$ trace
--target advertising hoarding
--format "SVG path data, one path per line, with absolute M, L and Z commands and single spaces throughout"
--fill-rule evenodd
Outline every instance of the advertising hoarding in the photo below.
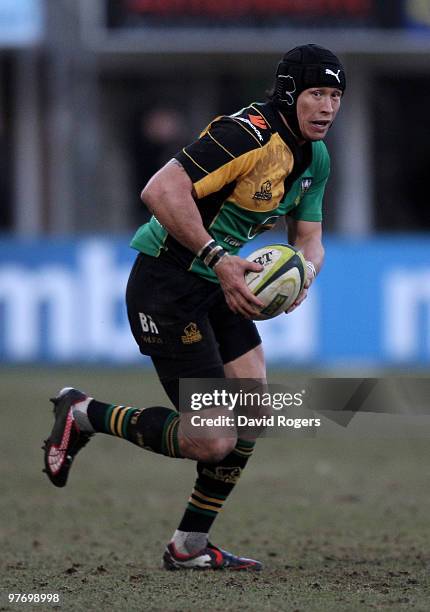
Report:
M 403 237 L 350 241 L 331 238 L 325 241 L 327 254 L 324 268 L 302 306 L 289 315 L 258 323 L 269 364 L 329 367 L 371 366 L 384 367 L 410 366 L 429 367 L 430 360 L 430 238 Z M 148 363 L 139 353 L 129 330 L 124 303 L 125 286 L 135 253 L 127 245 L 127 239 L 88 238 L 77 240 L 32 241 L 4 240 L 0 246 L 0 360 L 5 363 L 32 362 L 66 363 L 71 362 L 94 362 L 119 364 Z M 243 252 L 250 252 L 260 245 L 285 240 L 283 236 L 275 234 L 254 240 Z

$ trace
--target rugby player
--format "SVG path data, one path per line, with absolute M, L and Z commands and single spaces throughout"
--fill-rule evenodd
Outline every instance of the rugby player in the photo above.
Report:
M 149 222 L 139 228 L 131 243 L 138 252 L 128 283 L 126 298 L 131 330 L 142 354 L 150 355 L 159 378 L 176 410 L 160 406 L 141 409 L 101 402 L 76 389 L 64 388 L 54 400 L 54 427 L 45 444 L 45 471 L 55 486 L 65 486 L 74 457 L 96 431 L 117 436 L 161 455 L 197 460 L 197 479 L 183 516 L 164 553 L 165 569 L 217 569 L 222 568 L 260 570 L 261 562 L 232 554 L 209 543 L 208 532 L 239 478 L 254 450 L 255 440 L 234 437 L 200 438 L 184 428 L 179 409 L 179 378 L 248 378 L 265 380 L 266 372 L 260 337 L 252 319 L 263 305 L 248 289 L 243 276 L 249 270 L 259 271 L 262 267 L 237 256 L 241 246 L 283 217 L 287 220 L 289 241 L 302 251 L 307 261 L 307 281 L 291 310 L 302 302 L 323 261 L 324 251 L 321 238 L 322 202 L 330 165 L 328 151 L 322 142 L 336 117 L 346 85 L 344 68 L 338 58 L 328 50 L 310 43 L 288 51 L 278 66 L 273 90 L 265 103 L 254 103 L 236 113 L 214 119 L 195 142 L 186 147 L 154 175 L 143 190 L 141 198 L 153 214 Z

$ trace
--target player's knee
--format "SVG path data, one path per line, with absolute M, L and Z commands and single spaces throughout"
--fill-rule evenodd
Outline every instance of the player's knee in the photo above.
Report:
M 236 437 L 204 438 L 196 439 L 185 436 L 179 439 L 182 455 L 187 458 L 208 463 L 217 463 L 226 457 L 234 448 L 236 444 Z
M 209 439 L 201 446 L 200 457 L 201 461 L 209 463 L 217 463 L 223 460 L 234 448 L 236 444 L 236 438 L 219 438 L 217 439 Z

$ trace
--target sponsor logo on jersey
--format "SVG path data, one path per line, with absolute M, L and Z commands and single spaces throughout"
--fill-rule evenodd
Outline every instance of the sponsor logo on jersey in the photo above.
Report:
M 184 335 L 181 336 L 182 344 L 190 344 L 200 342 L 202 339 L 202 335 L 196 323 L 190 322 L 184 329 Z
M 223 241 L 227 244 L 234 247 L 239 247 L 243 246 L 243 242 L 238 240 L 235 238 L 229 235 L 228 235 L 224 237 Z
M 270 180 L 264 182 L 261 186 L 261 190 L 256 192 L 253 196 L 253 199 L 268 201 L 272 199 L 272 194 L 271 189 L 272 185 Z
M 250 120 L 243 117 L 236 116 L 235 119 L 239 120 L 240 121 L 249 125 L 256 134 L 259 140 L 262 141 L 263 141 L 263 137 L 261 133 L 257 128 Z
M 254 115 L 248 114 L 248 117 L 252 124 L 261 129 L 267 129 L 267 125 L 263 117 L 259 115 Z

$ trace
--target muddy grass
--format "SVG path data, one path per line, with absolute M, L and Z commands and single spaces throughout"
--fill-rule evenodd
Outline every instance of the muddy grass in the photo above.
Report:
M 401 434 L 390 439 L 343 439 L 341 434 L 325 439 L 262 439 L 241 483 L 226 506 L 212 534 L 213 542 L 239 553 L 261 559 L 266 567 L 260 574 L 208 573 L 168 573 L 160 569 L 162 549 L 178 522 L 194 481 L 194 464 L 159 457 L 112 438 L 97 436 L 76 460 L 68 487 L 56 490 L 42 473 L 41 439 L 47 435 L 52 421 L 45 397 L 66 384 L 78 385 L 104 399 L 140 405 L 163 404 L 164 398 L 153 378 L 134 371 L 13 369 L 0 374 L 1 413 L 0 570 L 2 588 L 0 610 L 178 610 L 287 610 L 292 611 L 429 610 L 430 531 L 429 526 L 430 479 L 430 446 L 426 438 L 403 439 Z M 9 604 L 8 593 L 58 593 L 60 601 L 54 604 Z

